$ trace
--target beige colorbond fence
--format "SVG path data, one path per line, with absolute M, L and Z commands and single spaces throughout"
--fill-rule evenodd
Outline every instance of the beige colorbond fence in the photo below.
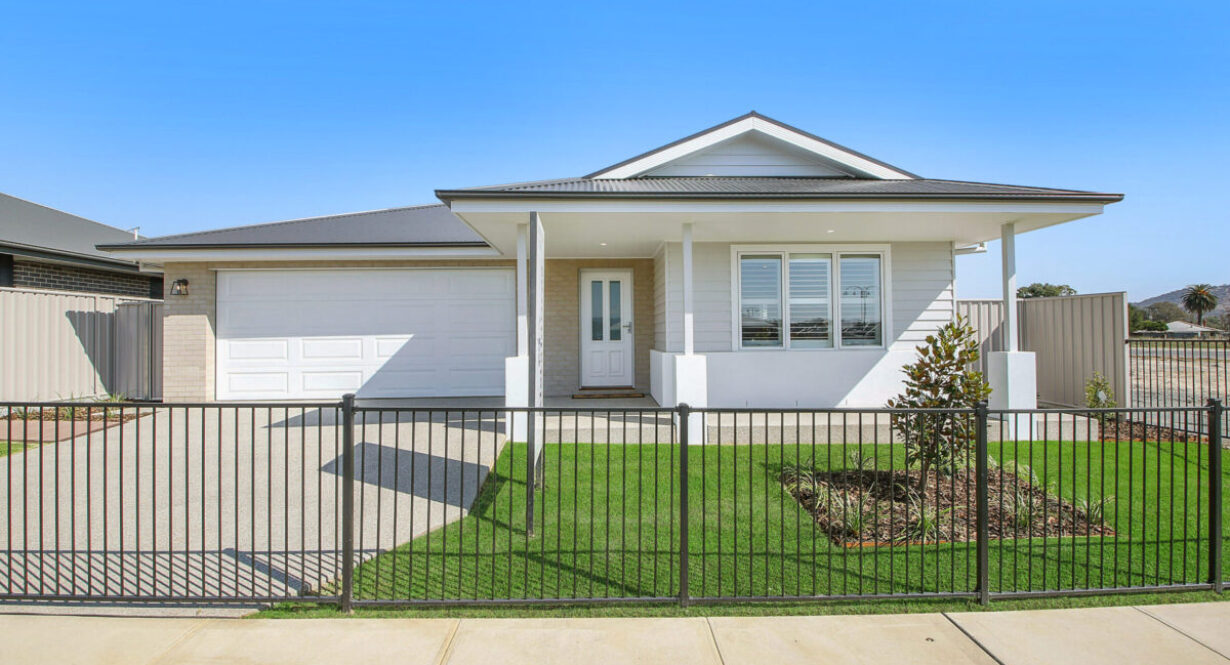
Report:
M 1125 341 L 1128 335 L 1127 303 L 1123 292 L 1058 297 L 1022 299 L 1018 301 L 1018 325 L 1021 350 L 1035 352 L 1037 359 L 1038 400 L 1047 405 L 1084 406 L 1084 385 L 1097 371 L 1109 380 L 1119 406 L 1131 406 L 1128 378 L 1128 351 Z M 987 352 L 1002 350 L 1003 303 L 998 300 L 958 300 L 957 310 L 978 331 L 984 358 Z M 979 363 L 979 369 L 985 369 L 985 360 Z
M 120 395 L 137 400 L 159 399 L 161 395 L 161 351 L 162 330 L 161 301 L 114 296 L 0 287 L 0 401 L 35 401 Z

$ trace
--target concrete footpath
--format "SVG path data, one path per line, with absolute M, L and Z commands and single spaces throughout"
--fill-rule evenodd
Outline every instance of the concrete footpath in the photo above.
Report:
M 0 615 L 0 663 L 115 664 L 127 665 L 209 663 L 305 664 L 394 663 L 409 665 L 490 665 L 507 664 L 561 665 L 637 663 L 739 665 L 825 663 L 905 663 L 921 665 L 1079 663 L 1083 665 L 1152 663 L 1193 665 L 1230 662 L 1230 603 L 1195 604 L 1087 609 L 864 616 L 559 619 L 292 619 L 272 620 Z

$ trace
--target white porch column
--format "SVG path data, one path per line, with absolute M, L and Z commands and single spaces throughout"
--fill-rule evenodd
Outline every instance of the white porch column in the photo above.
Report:
M 528 351 L 530 371 L 528 389 L 531 407 L 543 407 L 543 370 L 544 366 L 543 349 L 545 293 L 545 266 L 544 262 L 545 246 L 543 229 L 539 213 L 531 211 L 528 229 L 528 292 L 527 305 Z
M 527 259 L 529 228 L 529 224 L 518 224 L 517 231 L 516 279 L 517 305 L 517 356 L 528 356 L 529 345 L 528 334 L 528 272 Z
M 682 268 L 684 349 L 683 354 L 674 359 L 674 382 L 676 403 L 685 403 L 693 407 L 702 408 L 707 406 L 707 357 L 695 354 L 694 339 L 693 278 L 694 269 L 693 258 L 693 223 L 684 223 L 682 231 Z M 699 444 L 705 442 L 705 414 L 694 414 L 689 417 L 689 444 Z
M 519 224 L 517 228 L 516 283 L 516 355 L 505 359 L 505 405 L 524 407 L 530 405 L 529 325 L 528 320 L 529 305 L 528 262 L 529 224 Z M 506 419 L 508 430 L 506 434 L 510 441 L 526 441 L 527 418 L 522 414 L 509 412 Z
M 1002 262 L 1002 291 L 1004 307 L 1004 351 L 1013 352 L 1019 351 L 1018 335 L 1017 288 L 1015 248 L 1015 223 L 1008 223 L 1001 226 Z
M 1015 241 L 1015 223 L 1007 223 L 1002 226 L 1002 276 L 1004 312 L 1002 328 L 1005 351 L 988 353 L 988 381 L 992 390 L 989 402 L 992 409 L 1033 409 L 1037 407 L 1036 362 L 1034 353 L 1019 351 Z M 1026 416 L 1011 416 L 1004 420 L 1002 435 L 1005 439 L 1014 438 L 1018 440 L 1028 439 L 1033 418 Z M 1010 423 L 1016 423 L 1016 431 L 1011 431 Z
M 684 354 L 689 356 L 694 354 L 694 321 L 693 298 L 693 223 L 685 223 L 683 227 L 682 234 L 683 238 L 682 247 L 683 297 L 682 295 L 683 317 Z

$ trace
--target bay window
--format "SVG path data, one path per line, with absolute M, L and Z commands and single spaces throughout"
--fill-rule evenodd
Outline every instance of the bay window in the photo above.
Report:
M 883 251 L 851 251 L 835 248 L 825 252 L 811 246 L 768 251 L 755 250 L 736 251 L 737 349 L 819 349 L 849 347 L 880 347 L 884 344 Z

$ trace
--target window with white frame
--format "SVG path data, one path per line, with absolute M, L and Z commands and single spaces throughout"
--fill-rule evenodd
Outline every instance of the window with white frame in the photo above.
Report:
M 816 247 L 736 251 L 739 349 L 819 349 L 847 347 L 880 347 L 884 344 L 883 251 L 820 251 Z

